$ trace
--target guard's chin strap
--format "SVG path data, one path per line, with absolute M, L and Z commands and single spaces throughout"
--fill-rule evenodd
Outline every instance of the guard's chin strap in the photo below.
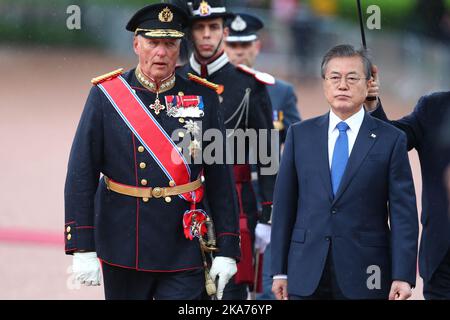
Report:
M 219 43 L 216 48 L 213 54 L 213 57 L 215 57 L 219 50 L 223 42 L 224 38 L 223 33 Z

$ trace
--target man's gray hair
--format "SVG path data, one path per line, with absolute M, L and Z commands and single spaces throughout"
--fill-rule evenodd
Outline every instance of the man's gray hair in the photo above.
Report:
M 367 80 L 371 78 L 372 74 L 372 64 L 371 60 L 367 51 L 363 49 L 357 50 L 351 45 L 343 44 L 345 45 L 339 45 L 332 48 L 324 55 L 321 66 L 321 74 L 322 78 L 325 78 L 325 74 L 327 66 L 330 60 L 334 58 L 343 57 L 353 57 L 357 56 L 360 57 L 363 63 L 365 74 Z

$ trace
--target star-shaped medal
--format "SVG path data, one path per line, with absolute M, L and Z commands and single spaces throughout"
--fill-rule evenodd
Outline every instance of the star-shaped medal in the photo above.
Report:
M 184 126 L 184 128 L 186 128 L 188 133 L 190 133 L 194 136 L 200 133 L 200 128 L 197 123 L 191 120 L 188 120 Z

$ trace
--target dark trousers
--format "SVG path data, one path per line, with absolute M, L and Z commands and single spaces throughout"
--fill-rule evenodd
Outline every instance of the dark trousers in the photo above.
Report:
M 343 294 L 338 285 L 333 264 L 332 253 L 330 248 L 325 265 L 319 284 L 317 288 L 313 294 L 309 296 L 298 296 L 289 294 L 289 299 L 292 300 L 349 300 Z
M 434 273 L 432 277 L 429 281 L 424 281 L 424 288 L 423 293 L 426 300 L 450 300 L 450 248 L 446 255 L 436 271 Z
M 256 300 L 275 300 L 275 297 L 271 290 L 272 290 L 272 286 L 273 282 L 271 275 L 270 267 L 271 257 L 271 245 L 269 242 L 269 244 L 264 252 L 263 260 L 262 279 L 262 293 L 256 295 Z
M 106 300 L 150 300 L 154 299 L 159 300 L 200 300 L 204 290 L 205 284 L 204 272 L 203 269 L 179 272 L 146 272 L 112 266 L 106 263 L 102 263 L 103 278 L 104 282 L 105 296 Z

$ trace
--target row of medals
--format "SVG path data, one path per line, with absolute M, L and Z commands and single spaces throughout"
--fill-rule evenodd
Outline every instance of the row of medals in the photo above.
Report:
M 187 134 L 191 134 L 189 135 L 194 139 L 190 141 L 188 148 L 190 156 L 194 158 L 198 155 L 201 150 L 201 146 L 200 142 L 195 138 L 200 135 L 200 128 L 196 122 L 192 120 L 186 120 L 180 117 L 179 122 L 183 124 Z M 167 108 L 160 102 L 159 97 L 159 92 L 170 90 L 175 84 L 175 75 L 172 79 L 162 84 L 160 90 L 156 92 L 156 98 L 154 103 L 150 104 L 149 108 L 153 110 L 157 116 L 161 111 L 166 109 L 166 114 L 170 117 L 175 117 L 177 112 L 177 108 L 173 108 L 172 105 Z M 145 77 L 141 75 L 138 69 L 136 69 L 136 75 L 140 83 L 145 87 L 151 91 L 154 92 L 156 88 L 152 82 L 148 81 Z M 180 131 L 178 135 L 182 140 L 185 136 L 184 132 Z M 181 91 L 178 95 L 182 96 L 184 95 Z M 179 147 L 179 151 L 181 152 L 183 148 Z

